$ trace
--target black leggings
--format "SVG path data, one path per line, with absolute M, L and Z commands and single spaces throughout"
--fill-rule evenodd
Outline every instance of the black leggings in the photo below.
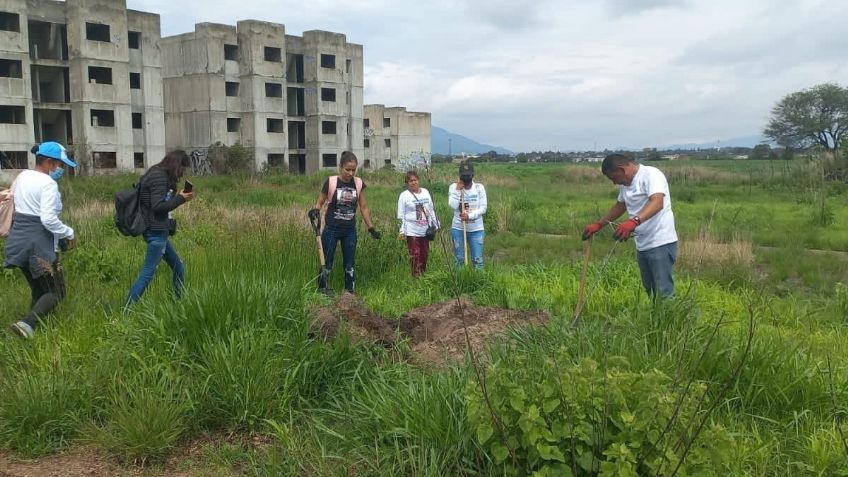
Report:
M 48 271 L 39 277 L 35 279 L 28 268 L 21 269 L 31 289 L 31 310 L 21 319 L 34 329 L 37 327 L 39 319 L 45 318 L 56 306 L 64 297 L 66 293 L 63 273 L 61 265 L 57 258 Z

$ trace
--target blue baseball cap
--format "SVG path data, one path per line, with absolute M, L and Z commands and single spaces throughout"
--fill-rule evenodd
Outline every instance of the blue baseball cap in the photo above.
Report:
M 40 143 L 35 153 L 35 154 L 58 160 L 73 168 L 77 167 L 77 164 L 68 157 L 65 148 L 57 142 L 51 141 Z

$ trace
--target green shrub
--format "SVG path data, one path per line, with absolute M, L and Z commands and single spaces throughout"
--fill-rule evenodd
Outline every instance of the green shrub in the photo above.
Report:
M 672 475 L 684 455 L 684 449 L 691 444 L 691 451 L 682 463 L 680 475 L 720 475 L 726 467 L 723 457 L 732 444 L 731 436 L 717 425 L 708 429 L 709 439 L 698 439 L 693 430 L 697 427 L 698 396 L 703 392 L 703 386 L 696 385 L 680 400 L 669 376 L 657 370 L 630 372 L 623 360 L 609 359 L 619 365 L 604 370 L 594 361 L 586 359 L 576 364 L 567 364 L 566 351 L 560 350 L 557 359 L 549 358 L 540 366 L 532 366 L 519 356 L 510 362 L 499 361 L 489 367 L 486 379 L 488 402 L 477 382 L 472 380 L 467 387 L 468 413 L 479 443 L 506 475 L 560 476 L 565 475 L 585 476 L 598 475 L 634 476 L 641 475 Z

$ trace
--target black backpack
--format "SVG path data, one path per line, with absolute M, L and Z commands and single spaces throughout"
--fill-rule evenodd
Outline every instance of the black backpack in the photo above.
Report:
M 115 194 L 115 223 L 120 233 L 126 236 L 136 236 L 140 235 L 145 231 L 147 226 L 141 208 L 141 204 L 140 193 L 144 175 L 138 184 L 133 184 L 132 188 L 126 189 L 119 191 Z

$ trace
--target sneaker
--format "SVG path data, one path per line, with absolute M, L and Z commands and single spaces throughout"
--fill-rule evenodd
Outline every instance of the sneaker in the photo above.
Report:
M 34 331 L 32 327 L 22 320 L 11 325 L 11 329 L 18 335 L 24 339 L 30 339 L 34 336 Z

